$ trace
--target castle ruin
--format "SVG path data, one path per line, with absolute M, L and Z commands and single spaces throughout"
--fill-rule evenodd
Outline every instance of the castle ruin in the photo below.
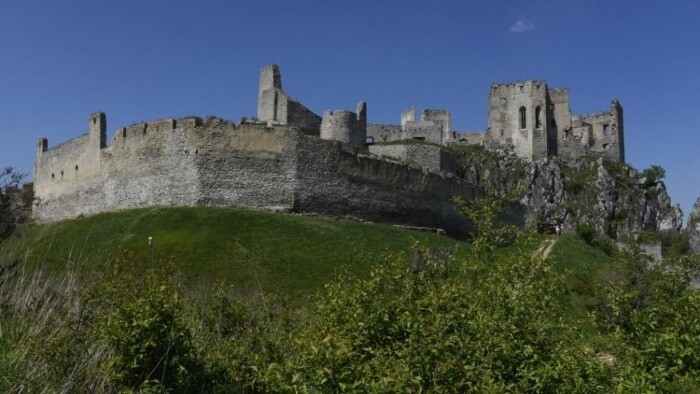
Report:
M 505 85 L 492 85 L 488 103 L 488 128 L 484 131 L 467 133 L 454 130 L 449 110 L 424 110 L 418 120 L 413 107 L 402 114 L 400 125 L 367 124 L 367 105 L 361 101 L 354 112 L 345 109 L 326 111 L 320 117 L 284 92 L 279 67 L 271 64 L 260 71 L 257 118 L 243 118 L 239 124 L 213 117 L 205 119 L 195 117 L 157 120 L 118 128 L 108 144 L 106 114 L 98 113 L 89 116 L 87 133 L 51 148 L 44 137 L 37 144 L 34 172 L 35 201 L 34 216 L 38 221 L 51 221 L 122 209 L 161 206 L 227 206 L 318 214 L 441 229 L 462 236 L 469 226 L 450 202 L 455 195 L 468 200 L 481 193 L 478 187 L 455 176 L 455 158 L 439 146 L 450 144 L 480 144 L 489 149 L 510 150 L 522 159 L 533 161 L 552 155 L 573 158 L 592 153 L 624 161 L 622 106 L 614 99 L 610 111 L 592 115 L 572 116 L 569 110 L 568 91 L 548 88 L 544 82 L 528 81 Z M 525 219 L 517 208 L 511 208 L 510 218 L 518 223 Z M 427 144 L 396 144 L 400 140 L 421 140 Z
M 543 81 L 528 80 L 509 84 L 492 84 L 488 100 L 488 126 L 486 130 L 474 132 L 453 131 L 450 112 L 446 110 L 427 109 L 422 112 L 420 120 L 416 121 L 414 107 L 402 112 L 400 125 L 373 124 L 368 126 L 368 135 L 373 142 L 388 142 L 411 139 L 440 144 L 455 143 L 473 145 L 483 145 L 491 150 L 501 149 L 511 151 L 522 159 L 533 161 L 551 156 L 558 156 L 568 159 L 576 159 L 591 153 L 624 163 L 624 141 L 622 107 L 614 98 L 609 111 L 583 115 L 573 116 L 570 111 L 568 90 L 551 88 Z

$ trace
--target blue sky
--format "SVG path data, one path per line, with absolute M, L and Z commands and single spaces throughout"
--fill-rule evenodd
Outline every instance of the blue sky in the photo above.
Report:
M 509 82 L 529 78 L 546 80 L 551 87 L 569 87 L 574 114 L 608 110 L 611 98 L 617 97 L 624 106 L 627 162 L 641 169 L 657 163 L 667 169 L 667 187 L 686 214 L 700 193 L 700 103 L 695 94 L 700 91 L 700 2 L 692 1 L 434 1 L 154 1 L 5 1 L 0 6 L 0 166 L 9 165 L 31 174 L 36 139 L 47 136 L 50 147 L 87 131 L 87 115 L 100 110 L 107 113 L 109 139 L 118 126 L 166 117 L 215 115 L 234 120 L 255 115 L 258 69 L 269 63 L 280 63 L 285 91 L 319 114 L 325 109 L 354 108 L 358 101 L 367 100 L 370 123 L 398 123 L 401 111 L 408 107 L 450 109 L 457 130 L 483 129 L 486 125 L 486 100 L 491 82 Z

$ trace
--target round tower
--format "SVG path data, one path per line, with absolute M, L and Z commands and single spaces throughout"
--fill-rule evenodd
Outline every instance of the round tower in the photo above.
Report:
M 354 146 L 365 147 L 366 131 L 367 124 L 366 121 L 366 103 L 360 102 L 357 107 L 357 113 L 348 110 L 325 111 L 322 120 L 320 132 L 320 138 L 330 140 L 340 141 Z

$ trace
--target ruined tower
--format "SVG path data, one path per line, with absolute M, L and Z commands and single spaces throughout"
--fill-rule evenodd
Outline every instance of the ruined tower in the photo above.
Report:
M 262 68 L 260 71 L 260 75 L 258 97 L 258 112 L 257 116 L 258 120 L 266 122 L 269 125 L 285 125 L 293 127 L 308 134 L 317 135 L 321 122 L 321 118 L 303 105 L 289 97 L 282 89 L 282 82 L 280 70 L 278 65 L 273 64 Z
M 353 112 L 345 110 L 325 111 L 323 117 L 320 132 L 320 138 L 330 140 L 340 141 L 356 147 L 365 148 L 366 146 L 365 142 L 367 134 L 367 124 L 366 103 L 363 101 L 357 104 L 356 112 Z
M 488 102 L 488 128 L 486 138 L 486 145 L 493 149 L 503 148 L 507 146 L 513 147 L 516 155 L 527 160 L 534 160 L 538 158 L 545 157 L 553 150 L 554 145 L 548 135 L 549 118 L 552 112 L 548 110 L 547 84 L 541 81 L 528 80 L 510 84 L 492 84 Z
M 595 153 L 614 160 L 624 161 L 624 153 L 622 119 L 622 108 L 617 100 L 613 100 L 610 111 L 577 116 L 571 116 L 568 90 L 549 88 L 544 81 L 527 80 L 509 84 L 492 84 L 488 102 L 488 129 L 486 130 L 484 142 L 488 149 L 512 149 L 517 156 L 530 161 L 555 155 L 573 159 L 578 158 L 590 153 Z

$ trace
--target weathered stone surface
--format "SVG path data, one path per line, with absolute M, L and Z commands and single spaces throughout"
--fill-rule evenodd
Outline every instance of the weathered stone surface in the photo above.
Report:
M 689 218 L 687 228 L 688 233 L 690 241 L 690 248 L 693 253 L 700 253 L 700 197 L 694 204 L 691 212 Z
M 454 208 L 450 200 L 457 195 L 469 201 L 479 189 L 456 176 L 437 173 L 357 153 L 349 145 L 312 136 L 285 126 L 268 127 L 262 123 L 244 123 L 239 126 L 224 120 L 212 118 L 203 121 L 174 120 L 151 122 L 118 131 L 110 145 L 93 153 L 89 134 L 53 149 L 38 152 L 35 174 L 37 202 L 33 214 L 41 222 L 128 208 L 171 205 L 198 206 L 230 206 L 312 213 L 426 227 L 442 228 L 455 235 L 465 235 L 469 226 Z M 175 125 L 160 129 L 154 125 Z
M 624 162 L 624 127 L 622 107 L 617 99 L 612 99 L 609 111 L 573 116 L 570 111 L 568 90 L 551 88 L 543 81 L 526 80 L 508 84 L 492 84 L 488 100 L 488 128 L 479 132 L 459 132 L 452 129 L 450 111 L 429 109 L 423 111 L 420 120 L 416 120 L 415 108 L 410 108 L 401 113 L 401 125 L 370 125 L 367 135 L 379 142 L 388 142 L 407 139 L 418 139 L 438 144 L 457 143 L 469 145 L 483 145 L 493 151 L 500 149 L 512 151 L 517 157 L 531 162 L 553 156 L 559 156 L 573 161 L 591 154 L 595 154 L 612 160 Z
M 439 146 L 424 144 L 378 144 L 369 146 L 369 152 L 383 158 L 396 161 L 421 168 L 425 171 L 429 171 L 437 173 L 447 172 L 448 173 L 456 173 L 456 161 L 454 155 L 450 154 Z
M 603 159 L 583 158 L 578 160 L 544 159 L 531 162 L 524 162 L 515 157 L 514 152 L 505 150 L 493 154 L 486 152 L 473 157 L 465 156 L 460 159 L 459 175 L 482 188 L 503 194 L 516 188 L 522 189 L 524 194 L 520 202 L 526 209 L 526 218 L 529 223 L 561 224 L 564 231 L 573 231 L 577 225 L 590 225 L 614 238 L 635 234 L 642 230 L 679 232 L 682 225 L 682 213 L 677 205 L 672 205 L 664 185 L 661 181 L 649 186 L 644 182 L 637 182 L 637 171 L 621 163 L 611 167 L 611 162 Z M 615 169 L 614 177 L 606 167 Z

